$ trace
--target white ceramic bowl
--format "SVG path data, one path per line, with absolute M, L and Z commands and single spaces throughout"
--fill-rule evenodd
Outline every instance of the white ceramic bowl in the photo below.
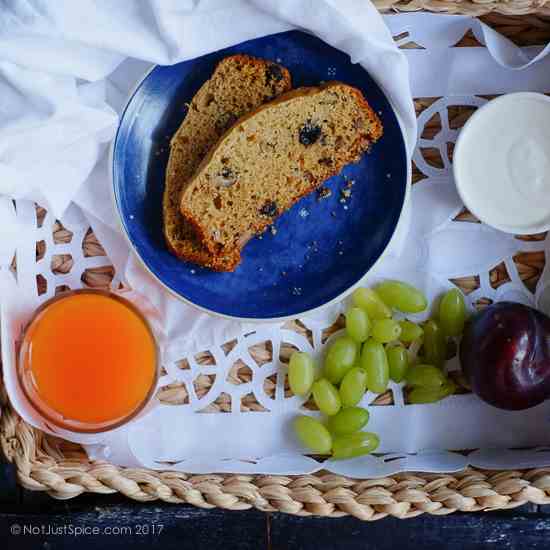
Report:
M 533 234 L 550 230 L 550 98 L 538 93 L 523 92 L 504 95 L 487 103 L 474 113 L 460 132 L 453 155 L 453 171 L 457 190 L 466 207 L 481 221 L 504 232 L 516 234 Z

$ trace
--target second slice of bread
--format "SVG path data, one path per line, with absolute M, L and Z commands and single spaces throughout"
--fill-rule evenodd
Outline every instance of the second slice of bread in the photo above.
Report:
M 182 192 L 181 213 L 195 228 L 206 248 L 213 254 L 231 255 L 239 251 L 253 235 L 263 231 L 278 216 L 332 175 L 336 174 L 348 163 L 356 161 L 382 134 L 382 124 L 359 90 L 343 83 L 332 82 L 319 87 L 297 89 L 287 93 L 250 113 L 229 129 L 205 158 L 192 179 Z
M 212 76 L 199 90 L 190 103 L 186 117 L 171 141 L 169 159 L 166 174 L 163 201 L 163 215 L 165 240 L 172 253 L 185 260 L 205 266 L 218 271 L 232 271 L 240 261 L 239 251 L 235 249 L 213 254 L 197 238 L 194 228 L 180 214 L 180 196 L 184 187 L 195 171 L 206 154 L 228 127 L 244 114 L 290 89 L 291 79 L 287 69 L 270 61 L 245 55 L 232 55 L 219 62 Z

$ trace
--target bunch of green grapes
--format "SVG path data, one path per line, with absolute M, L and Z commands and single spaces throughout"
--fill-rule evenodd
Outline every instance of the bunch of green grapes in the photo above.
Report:
M 290 388 L 296 395 L 305 396 L 311 393 L 319 411 L 328 417 L 326 424 L 310 416 L 300 415 L 294 421 L 295 432 L 302 444 L 315 453 L 332 455 L 334 459 L 352 458 L 373 452 L 379 446 L 379 437 L 374 433 L 362 431 L 369 419 L 368 410 L 358 406 L 367 390 L 378 394 L 386 392 L 390 379 L 398 383 L 405 381 L 408 388 L 408 402 L 414 404 L 433 403 L 455 392 L 456 386 L 443 371 L 447 350 L 447 339 L 462 334 L 467 312 L 462 294 L 456 288 L 444 294 L 440 301 L 438 319 L 431 319 L 420 325 L 409 320 L 396 321 L 391 314 L 395 310 L 405 313 L 419 313 L 427 309 L 428 301 L 421 291 L 406 283 L 389 279 L 372 288 L 358 288 L 353 295 L 353 306 L 346 312 L 346 335 L 337 338 L 327 350 L 322 372 L 317 369 L 311 355 L 297 351 L 291 355 L 288 372 Z M 414 342 L 421 344 L 421 362 L 410 366 L 407 346 Z

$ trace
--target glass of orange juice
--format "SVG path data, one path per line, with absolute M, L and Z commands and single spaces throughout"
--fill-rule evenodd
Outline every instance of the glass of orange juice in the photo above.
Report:
M 47 421 L 58 427 L 75 432 L 94 433 L 105 431 L 118 427 L 132 419 L 144 408 L 153 396 L 158 378 L 159 354 L 153 330 L 144 316 L 130 301 L 108 291 L 84 289 L 64 293 L 44 303 L 36 312 L 24 331 L 21 342 L 17 371 L 20 385 L 31 405 Z

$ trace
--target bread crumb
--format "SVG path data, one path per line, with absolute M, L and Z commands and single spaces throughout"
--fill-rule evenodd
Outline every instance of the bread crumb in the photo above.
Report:
M 299 287 L 293 287 L 292 292 L 292 294 L 296 296 L 300 296 L 302 293 L 302 289 Z
M 304 219 L 308 217 L 310 213 L 309 212 L 306 208 L 302 208 L 299 212 L 299 216 Z
M 275 226 L 271 226 L 270 229 L 272 235 L 276 235 L 277 234 L 277 230 Z
M 317 193 L 318 195 L 317 200 L 322 200 L 327 198 L 331 196 L 332 195 L 332 191 L 328 188 L 323 186 L 319 189 L 318 189 Z

